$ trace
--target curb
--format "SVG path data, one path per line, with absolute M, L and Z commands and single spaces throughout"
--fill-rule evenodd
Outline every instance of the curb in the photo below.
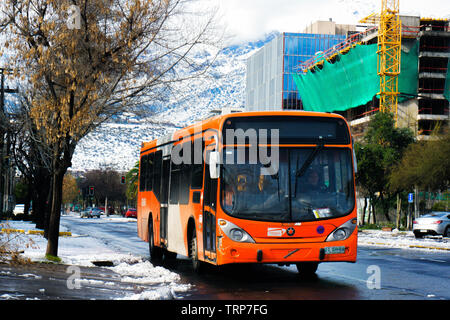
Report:
M 20 233 L 24 234 L 26 233 L 30 235 L 44 235 L 44 231 L 42 230 L 30 230 L 26 232 L 22 229 L 13 229 L 3 228 L 2 230 L 1 228 L 1 233 L 8 233 L 6 234 L 15 233 Z M 71 237 L 72 236 L 71 232 L 59 232 L 59 236 Z
M 441 250 L 450 251 L 450 248 L 434 247 L 427 246 L 415 245 L 409 245 L 410 248 L 419 248 L 430 249 Z
M 6 228 L 2 228 L 1 231 L 1 233 L 8 233 L 6 234 L 15 233 L 24 233 L 26 232 L 22 229 L 14 229 Z
M 391 244 L 375 242 L 365 242 L 357 245 L 371 245 L 384 246 L 388 246 L 394 248 L 399 248 L 404 247 L 422 249 L 428 249 L 439 250 L 450 251 L 450 248 L 440 247 L 425 246 L 419 245 L 407 245 L 396 247 L 391 245 Z

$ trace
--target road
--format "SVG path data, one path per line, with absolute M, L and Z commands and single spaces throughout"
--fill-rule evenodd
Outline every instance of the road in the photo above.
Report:
M 273 265 L 229 266 L 221 268 L 208 268 L 206 274 L 199 276 L 193 273 L 188 259 L 180 256 L 174 261 L 163 262 L 163 266 L 180 275 L 183 281 L 194 285 L 193 289 L 183 295 L 183 299 L 269 299 L 278 300 L 303 299 L 364 300 L 368 299 L 421 300 L 450 300 L 450 252 L 432 252 L 425 250 L 410 250 L 390 248 L 381 248 L 358 246 L 358 263 L 326 263 L 319 265 L 317 276 L 312 279 L 299 279 L 295 266 L 287 267 L 280 267 Z M 136 230 L 137 226 L 135 222 L 121 222 L 85 219 L 74 217 L 65 217 L 61 223 L 76 234 L 87 234 L 102 241 L 115 250 L 126 253 L 148 257 L 148 245 L 137 237 Z

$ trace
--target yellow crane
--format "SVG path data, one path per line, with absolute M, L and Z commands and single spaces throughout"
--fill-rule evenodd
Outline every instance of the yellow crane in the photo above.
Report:
M 399 0 L 382 0 L 381 13 L 379 14 L 373 13 L 359 22 L 366 23 L 378 24 L 378 48 L 377 52 L 378 56 L 377 71 L 380 78 L 380 89 L 379 93 L 380 99 L 380 112 L 390 112 L 394 114 L 395 121 L 396 125 L 398 121 L 398 78 L 401 68 L 401 23 L 399 15 Z

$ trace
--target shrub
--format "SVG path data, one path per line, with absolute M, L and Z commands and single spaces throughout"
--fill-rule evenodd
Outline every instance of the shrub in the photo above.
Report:
M 12 229 L 7 221 L 0 223 L 0 263 L 21 264 L 27 264 L 32 262 L 29 258 L 24 258 L 21 254 L 25 248 L 35 247 L 34 241 L 30 238 L 21 230 Z

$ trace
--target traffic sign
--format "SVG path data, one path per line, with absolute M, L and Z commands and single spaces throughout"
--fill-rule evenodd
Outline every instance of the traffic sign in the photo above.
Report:
M 413 203 L 414 201 L 414 193 L 408 193 L 408 203 Z

